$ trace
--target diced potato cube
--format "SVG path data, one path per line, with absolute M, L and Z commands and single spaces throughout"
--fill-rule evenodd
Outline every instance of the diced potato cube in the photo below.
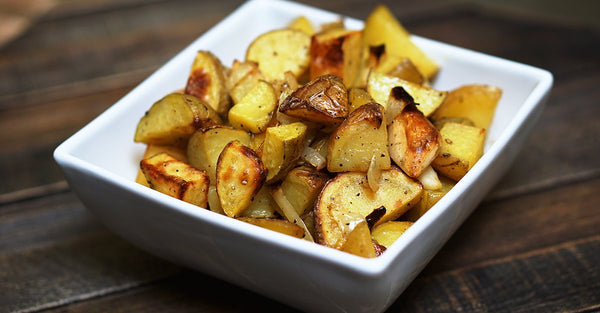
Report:
M 361 31 L 342 29 L 344 28 L 335 28 L 316 34 L 312 36 L 310 52 L 311 61 L 310 64 L 310 80 L 325 74 L 331 74 L 340 77 L 347 87 L 352 86 L 358 73 L 361 57 Z
M 269 183 L 276 181 L 284 177 L 290 169 L 294 166 L 301 155 L 303 148 L 304 139 L 306 134 L 307 126 L 299 121 L 295 123 L 282 125 L 275 127 L 269 127 L 267 129 L 262 151 L 262 160 L 268 170 L 267 181 Z
M 371 232 L 372 239 L 378 243 L 388 248 L 411 226 L 413 225 L 413 222 L 403 221 L 390 221 L 374 227 Z
M 474 123 L 476 127 L 488 129 L 492 121 L 497 104 L 502 94 L 502 90 L 494 86 L 482 85 L 465 85 L 449 92 L 449 93 L 442 105 L 436 110 L 432 117 L 437 120 L 448 117 L 455 118 L 466 118 Z
M 479 159 L 482 156 L 486 132 L 484 128 L 474 127 L 456 123 L 446 123 L 440 131 L 442 138 L 442 144 L 437 158 L 433 161 L 432 165 L 436 171 L 444 175 L 457 181 L 461 179 L 473 166 Z
M 183 162 L 187 163 L 188 161 L 185 149 L 175 146 L 158 145 L 152 144 L 148 144 L 143 156 L 142 159 L 146 159 L 160 153 L 165 152 L 169 154 L 179 160 Z M 145 186 L 150 187 L 148 183 L 144 174 L 140 167 L 138 174 L 136 178 L 136 182 Z
M 325 183 L 329 179 L 328 175 L 309 166 L 303 166 L 292 169 L 281 183 L 281 187 L 287 199 L 297 212 L 300 215 L 304 214 L 307 210 L 313 206 L 314 202 Z
M 190 72 L 185 89 L 185 93 L 196 97 L 206 102 L 219 114 L 224 114 L 230 106 L 230 101 L 226 84 L 226 72 L 225 68 L 214 54 L 208 51 L 198 51 Z
M 271 84 L 264 81 L 259 81 L 244 97 L 241 101 L 233 106 L 229 111 L 228 115 L 230 124 L 235 127 L 245 129 L 254 133 L 259 133 L 264 132 L 272 119 L 274 111 L 278 102 L 278 98 Z

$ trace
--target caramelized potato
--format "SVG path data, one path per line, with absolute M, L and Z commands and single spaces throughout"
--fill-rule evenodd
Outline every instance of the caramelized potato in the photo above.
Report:
M 414 178 L 418 178 L 437 156 L 441 145 L 441 138 L 440 134 L 433 124 L 419 111 L 413 103 L 409 103 L 402 112 L 396 116 L 388 128 L 389 148 L 389 154 L 396 164 L 409 176 Z
M 179 147 L 174 146 L 156 145 L 152 144 L 148 144 L 144 153 L 142 159 L 146 159 L 157 154 L 164 152 L 168 153 L 172 156 L 181 161 L 187 163 L 187 158 L 185 150 Z M 150 187 L 140 167 L 136 178 L 136 182 L 145 186 Z
M 362 221 L 355 226 L 350 232 L 347 237 L 346 240 L 342 246 L 341 250 L 358 256 L 369 258 L 373 258 L 377 256 L 371 237 L 371 233 L 368 226 L 366 221 Z
M 483 150 L 485 137 L 485 129 L 456 123 L 446 123 L 440 131 L 442 142 L 438 157 L 434 159 L 432 166 L 440 173 L 457 181 L 461 179 L 473 166 L 483 154 Z
M 309 166 L 301 166 L 293 169 L 289 172 L 281 183 L 281 187 L 287 199 L 299 215 L 302 215 L 313 206 L 314 202 L 325 183 L 329 179 L 328 175 Z
M 380 73 L 376 71 L 372 71 L 369 75 L 367 83 L 367 90 L 374 100 L 382 105 L 386 103 L 389 97 L 391 89 L 394 87 L 399 86 L 403 87 L 413 98 L 415 103 L 419 103 L 417 107 L 425 116 L 431 115 L 442 103 L 447 96 L 447 92 L 435 90 L 435 89 L 420 85 L 395 77 Z
M 502 90 L 494 86 L 480 85 L 466 85 L 450 91 L 444 102 L 435 112 L 432 117 L 437 120 L 448 117 L 461 118 L 465 118 L 473 122 L 476 127 L 488 129 L 493 118 L 496 106 L 502 94 Z
M 327 169 L 331 172 L 358 171 L 367 172 L 372 157 L 375 155 L 380 169 L 390 169 L 390 157 L 388 151 L 388 138 L 384 112 L 382 106 L 376 103 L 369 103 L 362 106 L 350 114 L 346 120 L 340 125 L 330 137 L 327 152 Z
M 412 41 L 408 32 L 399 22 L 386 6 L 382 5 L 378 5 L 371 13 L 365 22 L 363 33 L 363 44 L 366 46 L 376 46 L 384 44 L 388 53 L 404 58 L 409 58 L 423 75 L 428 78 L 434 77 L 440 67 L 416 45 Z
M 280 104 L 279 109 L 281 113 L 308 121 L 329 124 L 340 124 L 348 115 L 348 101 L 346 89 L 342 81 L 339 77 L 331 75 L 324 75 L 318 77 L 301 87 L 291 94 Z
M 308 70 L 310 61 L 309 51 L 310 47 L 310 36 L 302 31 L 288 28 L 271 31 L 263 34 L 256 38 L 249 46 L 246 53 L 246 60 L 257 62 L 260 70 L 270 82 L 284 79 L 284 72 L 291 71 L 298 79 Z
M 409 227 L 413 225 L 413 222 L 405 221 L 389 221 L 373 228 L 371 232 L 372 239 L 379 244 L 385 246 L 383 247 L 389 248 Z
M 240 217 L 236 219 L 267 229 L 298 238 L 302 238 L 304 236 L 305 230 L 295 224 L 285 220 L 269 218 Z
M 232 126 L 248 130 L 253 133 L 260 133 L 266 130 L 272 120 L 274 111 L 278 102 L 278 96 L 270 83 L 263 81 L 259 81 L 244 97 L 241 101 L 233 106 L 228 113 L 229 121 Z
M 346 86 L 352 86 L 359 70 L 361 53 L 361 31 L 349 30 L 342 28 L 334 28 L 319 33 L 312 36 L 310 51 L 310 80 L 326 74 L 331 74 L 341 78 Z
M 251 149 L 234 140 L 227 144 L 221 153 L 217 162 L 216 175 L 216 186 L 221 206 L 226 215 L 232 217 L 240 216 L 243 211 L 249 206 L 253 198 L 260 190 L 266 178 L 266 169 L 262 162 L 256 153 Z
M 140 166 L 151 188 L 168 195 L 184 201 L 201 207 L 206 208 L 209 185 L 209 179 L 207 174 L 202 171 L 179 160 L 167 153 L 163 152 L 141 161 Z
M 283 125 L 272 127 L 267 128 L 265 139 L 262 150 L 262 160 L 268 170 L 267 183 L 271 183 L 284 177 L 287 173 L 296 163 L 300 157 L 303 147 L 304 138 L 306 134 L 306 125 L 299 122 Z
M 171 93 L 153 104 L 152 106 L 140 120 L 137 126 L 134 138 L 134 142 L 141 142 L 149 144 L 185 146 L 189 138 L 196 129 L 203 127 L 222 123 L 218 114 L 208 104 L 193 96 L 177 93 Z
M 243 130 L 233 128 L 228 126 L 220 125 L 204 128 L 197 131 L 193 134 L 189 140 L 187 148 L 187 156 L 191 165 L 203 170 L 208 174 L 212 185 L 216 184 L 216 166 L 219 156 L 226 145 L 233 140 L 237 140 L 244 145 L 249 146 L 251 141 L 251 137 L 249 133 Z
M 217 57 L 209 51 L 198 51 L 190 72 L 185 89 L 185 93 L 196 97 L 208 103 L 218 114 L 223 115 L 229 109 L 230 101 L 226 84 L 226 72 L 225 68 Z
M 420 183 L 407 176 L 399 168 L 393 167 L 383 171 L 379 183 L 379 188 L 377 192 L 373 192 L 368 184 L 366 174 L 358 172 L 341 173 L 326 183 L 317 200 L 315 211 L 317 239 L 319 243 L 338 249 L 342 247 L 351 229 L 347 223 L 348 219 L 355 220 L 354 216 L 363 219 L 377 209 L 383 206 L 386 212 L 375 225 L 398 218 L 419 201 L 422 193 L 422 187 Z

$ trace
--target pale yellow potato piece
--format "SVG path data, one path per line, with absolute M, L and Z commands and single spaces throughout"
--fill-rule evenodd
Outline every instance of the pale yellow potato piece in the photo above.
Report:
M 187 148 L 187 156 L 190 164 L 205 171 L 210 176 L 211 185 L 215 185 L 216 181 L 216 166 L 219 156 L 226 145 L 233 140 L 237 140 L 244 145 L 249 146 L 251 142 L 251 136 L 247 131 L 223 125 L 217 125 L 211 127 L 200 129 L 190 137 Z
M 326 182 L 329 178 L 328 175 L 309 166 L 302 166 L 292 169 L 281 183 L 281 187 L 287 199 L 299 215 L 303 215 L 307 210 L 312 209 L 315 200 Z
M 383 223 L 379 225 L 374 227 L 371 232 L 372 239 L 379 244 L 389 248 L 409 227 L 413 225 L 413 222 L 405 221 L 388 221 L 390 222 Z
M 310 65 L 310 80 L 322 75 L 329 74 L 341 77 L 346 87 L 352 86 L 359 72 L 361 57 L 361 31 L 349 30 L 342 28 L 333 28 L 314 35 L 311 40 L 310 56 L 311 60 Z
M 262 34 L 253 41 L 248 48 L 246 54 L 246 60 L 257 62 L 260 70 L 268 81 L 283 80 L 285 71 L 291 71 L 298 79 L 308 70 L 310 62 L 309 52 L 311 39 L 309 35 L 303 31 L 287 28 L 272 31 Z
M 377 256 L 375 250 L 371 237 L 371 233 L 368 226 L 366 220 L 356 225 L 352 231 L 348 234 L 347 238 L 342 247 L 341 250 L 355 255 L 367 258 L 373 258 Z
M 359 107 L 363 105 L 374 101 L 367 91 L 365 89 L 361 88 L 353 87 L 348 90 L 348 95 L 349 111 L 350 113 L 354 111 Z
M 278 96 L 270 83 L 263 81 L 259 81 L 244 97 L 240 102 L 236 104 L 229 110 L 228 115 L 230 124 L 235 127 L 244 129 L 254 133 L 260 133 L 266 130 L 273 118 L 274 111 L 278 102 Z
M 385 207 L 385 214 L 374 224 L 377 225 L 398 218 L 417 203 L 421 199 L 422 189 L 421 184 L 407 176 L 399 168 L 393 167 L 391 169 L 382 171 L 377 192 L 373 192 L 368 184 L 366 174 L 358 172 L 350 172 L 338 174 L 335 178 L 329 180 L 319 195 L 315 209 L 316 227 L 318 242 L 324 245 L 338 249 L 341 248 L 351 230 L 349 221 L 364 219 L 375 210 L 381 207 Z
M 503 91 L 497 87 L 485 85 L 465 85 L 449 92 L 444 102 L 435 112 L 431 118 L 438 120 L 444 118 L 465 118 L 473 122 L 476 127 L 488 129 L 492 121 L 497 104 L 500 99 Z
M 432 88 L 421 85 L 392 76 L 377 72 L 378 71 L 371 71 L 367 81 L 367 90 L 376 102 L 386 106 L 392 88 L 399 86 L 403 87 L 407 93 L 411 95 L 415 103 L 419 103 L 417 107 L 425 116 L 431 115 L 443 102 L 447 95 L 447 91 L 439 91 Z
M 290 169 L 294 166 L 301 155 L 303 148 L 304 139 L 306 134 L 307 126 L 299 121 L 295 123 L 288 124 L 267 128 L 265 138 L 262 149 L 262 160 L 268 170 L 267 179 L 267 183 L 271 183 L 284 177 Z
M 430 190 L 424 189 L 422 198 L 416 205 L 402 216 L 401 219 L 408 221 L 415 222 L 422 216 L 453 188 L 456 182 L 450 179 L 443 176 L 439 176 L 441 184 L 441 188 L 437 190 Z
M 438 155 L 431 164 L 437 172 L 442 174 L 457 181 L 461 179 L 473 166 L 479 159 L 482 156 L 486 131 L 482 128 L 455 123 L 450 122 L 445 124 L 440 131 L 442 138 L 442 144 Z
M 200 50 L 197 54 L 190 71 L 184 92 L 199 98 L 207 103 L 218 113 L 222 115 L 229 109 L 230 101 L 226 84 L 226 70 L 217 57 L 212 52 Z
M 257 62 L 247 61 L 242 62 L 235 60 L 227 78 L 227 87 L 234 104 L 238 104 L 251 89 L 261 80 L 266 80 L 258 68 Z
M 168 195 L 203 208 L 207 207 L 207 201 L 209 185 L 209 180 L 208 175 L 201 170 L 179 160 L 167 153 L 163 152 L 141 161 L 140 166 L 151 188 Z
M 279 209 L 270 192 L 269 187 L 263 186 L 257 194 L 253 197 L 251 202 L 241 215 L 245 217 L 260 218 L 276 218 L 278 214 L 276 214 Z
M 409 58 L 423 75 L 428 78 L 433 77 L 439 69 L 439 67 L 436 62 L 426 55 L 424 51 L 414 44 L 408 31 L 403 27 L 385 5 L 378 5 L 371 13 L 365 21 L 365 26 L 363 30 L 363 44 L 366 46 L 378 46 L 385 43 L 386 52 L 404 58 Z
M 237 219 L 260 227 L 278 232 L 284 234 L 298 238 L 303 238 L 305 232 L 304 229 L 295 224 L 285 220 L 269 218 L 243 217 L 238 217 Z
M 302 31 L 308 35 L 311 36 L 315 33 L 315 30 L 311 22 L 304 16 L 300 16 L 296 18 L 288 25 L 288 29 L 289 28 Z

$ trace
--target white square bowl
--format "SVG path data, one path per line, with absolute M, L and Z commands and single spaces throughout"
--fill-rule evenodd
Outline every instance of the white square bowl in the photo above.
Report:
M 54 155 L 72 189 L 89 209 L 111 229 L 136 245 L 156 255 L 246 288 L 305 311 L 339 312 L 381 312 L 391 305 L 483 198 L 509 166 L 540 114 L 553 81 L 552 75 L 544 70 L 414 36 L 414 41 L 442 66 L 433 86 L 444 91 L 469 83 L 483 83 L 500 87 L 504 91 L 486 141 L 485 154 L 461 181 L 379 258 L 366 259 L 247 224 L 183 202 L 147 188 L 134 182 L 144 147 L 132 141 L 138 120 L 152 104 L 166 94 L 185 85 L 188 72 L 197 50 L 209 50 L 215 53 L 224 64 L 231 64 L 234 59 L 243 59 L 246 47 L 257 36 L 266 31 L 285 26 L 298 15 L 308 16 L 315 25 L 336 20 L 340 15 L 290 2 L 264 0 L 247 2 L 185 49 L 110 108 L 59 146 Z M 345 18 L 347 28 L 362 29 L 361 21 Z

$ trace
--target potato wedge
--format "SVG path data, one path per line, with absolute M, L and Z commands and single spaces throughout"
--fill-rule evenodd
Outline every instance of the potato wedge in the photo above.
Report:
M 288 29 L 289 28 L 302 31 L 306 33 L 307 35 L 312 36 L 315 32 L 315 30 L 311 22 L 304 16 L 300 16 L 296 18 L 288 25 Z
M 207 208 L 207 200 L 209 185 L 209 180 L 208 175 L 201 170 L 179 160 L 167 153 L 163 152 L 141 161 L 140 166 L 151 188 L 168 195 L 203 208 Z
M 492 121 L 497 104 L 502 94 L 502 90 L 497 87 L 485 85 L 465 85 L 449 92 L 449 93 L 442 105 L 438 108 L 432 116 L 433 119 L 437 120 L 448 117 L 466 118 L 472 121 L 476 127 L 488 129 Z
M 274 111 L 278 102 L 278 96 L 270 83 L 263 81 L 259 81 L 244 97 L 241 101 L 233 106 L 228 113 L 229 121 L 231 125 L 247 130 L 253 133 L 260 133 L 266 130 L 273 118 Z
M 361 88 L 353 87 L 348 90 L 348 94 L 349 112 L 351 113 L 352 112 L 362 105 L 367 103 L 374 102 L 372 98 L 365 89 Z
M 309 121 L 328 124 L 340 124 L 348 115 L 348 101 L 346 89 L 342 81 L 339 77 L 331 75 L 323 75 L 312 80 L 289 95 L 279 106 L 279 111 L 287 115 Z
M 260 218 L 277 218 L 278 216 L 277 212 L 279 209 L 271 194 L 269 189 L 267 186 L 263 186 L 259 191 L 253 198 L 251 202 L 247 208 L 242 212 L 241 216 L 245 217 Z
M 308 70 L 310 61 L 309 48 L 310 50 L 310 36 L 302 31 L 288 28 L 271 31 L 263 34 L 256 38 L 249 46 L 246 53 L 246 60 L 253 61 L 258 63 L 259 68 L 269 82 L 276 80 L 283 80 L 285 71 L 291 71 L 298 79 Z
M 179 148 L 181 147 L 160 145 L 148 144 L 144 153 L 142 159 L 146 159 L 157 154 L 164 152 L 168 153 L 172 156 L 181 161 L 187 163 L 187 158 L 185 149 Z M 136 177 L 136 182 L 145 186 L 150 187 L 147 181 L 145 176 L 140 168 Z
M 221 119 L 215 110 L 202 100 L 193 96 L 177 93 L 171 93 L 153 104 L 152 106 L 140 120 L 137 126 L 134 138 L 134 142 L 140 142 L 149 144 L 170 145 L 185 147 L 190 136 L 199 128 L 222 123 Z
M 358 74 L 361 57 L 361 41 L 362 31 L 350 30 L 342 28 L 334 28 L 319 33 L 312 36 L 310 51 L 310 80 L 326 74 L 331 74 L 341 78 L 346 86 L 352 86 Z
M 375 154 L 380 169 L 389 169 L 391 163 L 388 148 L 387 128 L 385 124 L 385 119 L 384 110 L 382 106 L 376 103 L 370 103 L 361 106 L 349 115 L 347 119 L 340 125 L 330 137 L 327 152 L 327 169 L 331 172 L 337 172 L 354 171 L 367 172 L 372 158 Z
M 234 104 L 238 104 L 251 89 L 261 80 L 266 80 L 260 71 L 256 62 L 248 61 L 242 62 L 235 60 L 232 66 L 229 74 L 227 78 L 227 87 L 232 100 Z
M 322 188 L 329 178 L 328 175 L 309 166 L 302 166 L 292 169 L 281 183 L 281 188 L 290 203 L 299 215 L 303 215 L 310 208 L 312 208 L 315 201 Z
M 341 249 L 342 251 L 350 253 L 359 256 L 369 258 L 373 258 L 377 256 L 372 240 L 372 236 L 366 221 L 362 221 L 355 226 L 350 232 L 347 237 Z
M 473 166 L 479 159 L 482 156 L 486 132 L 484 128 L 474 127 L 456 123 L 446 123 L 440 131 L 442 139 L 442 144 L 440 148 L 439 154 L 432 163 L 435 170 L 444 175 L 457 181 L 461 179 Z
M 287 173 L 296 163 L 300 157 L 303 149 L 303 144 L 307 129 L 306 125 L 300 122 L 288 124 L 267 128 L 262 150 L 262 161 L 268 170 L 267 183 L 271 183 L 279 180 L 284 177 Z
M 238 141 L 234 140 L 227 144 L 221 153 L 217 162 L 216 175 L 216 186 L 221 206 L 226 215 L 232 217 L 240 216 L 243 212 L 250 204 L 253 198 L 260 190 L 266 178 L 266 168 L 258 156 L 253 150 L 242 144 Z
M 371 234 L 373 240 L 384 247 L 389 248 L 408 228 L 414 224 L 413 222 L 405 221 L 388 221 L 377 226 L 372 229 Z
M 385 214 L 381 217 L 375 225 L 398 218 L 417 203 L 421 199 L 422 189 L 421 184 L 407 176 L 397 166 L 390 169 L 383 171 L 379 183 L 379 189 L 374 193 L 368 185 L 366 173 L 354 172 L 340 173 L 334 178 L 328 181 L 319 195 L 315 208 L 316 227 L 317 239 L 319 243 L 338 249 L 341 248 L 351 230 L 347 224 L 348 217 L 357 216 L 364 219 L 375 210 L 383 206 L 386 210 Z
M 418 109 L 426 116 L 431 115 L 443 102 L 447 95 L 447 91 L 440 91 L 392 76 L 380 73 L 376 71 L 371 71 L 367 81 L 367 90 L 376 102 L 385 106 L 390 95 L 390 92 L 393 87 L 400 86 L 404 88 L 413 98 L 415 103 L 418 103 Z
M 428 78 L 433 77 L 439 69 L 437 63 L 425 54 L 426 53 L 413 43 L 408 32 L 399 22 L 386 6 L 382 5 L 378 5 L 370 14 L 366 19 L 363 31 L 363 44 L 368 47 L 384 44 L 388 53 L 404 58 L 409 58 L 423 75 Z
M 388 128 L 389 148 L 389 153 L 392 159 L 407 175 L 413 178 L 418 178 L 437 156 L 441 146 L 442 137 L 435 127 L 416 107 L 413 103 L 409 103 L 402 112 L 395 117 Z
M 204 128 L 198 130 L 190 137 L 187 148 L 187 156 L 189 160 L 189 164 L 205 171 L 210 176 L 211 185 L 215 185 L 216 181 L 216 166 L 219 156 L 226 145 L 233 140 L 237 140 L 245 146 L 249 146 L 251 142 L 251 136 L 247 131 L 223 125 L 218 125 L 210 127 Z
M 226 70 L 217 57 L 212 53 L 208 51 L 198 51 L 190 71 L 184 93 L 194 96 L 208 103 L 218 114 L 222 115 L 229 109 L 230 101 L 226 84 Z
M 269 218 L 242 217 L 241 217 L 238 217 L 237 219 L 263 228 L 268 229 L 284 234 L 298 238 L 303 238 L 305 232 L 302 228 L 295 224 L 285 220 Z
M 400 219 L 403 220 L 415 222 L 422 216 L 432 207 L 445 195 L 451 190 L 456 183 L 455 181 L 443 176 L 440 176 L 441 188 L 437 190 L 430 190 L 424 189 L 422 197 L 420 201 L 412 208 L 404 214 Z

